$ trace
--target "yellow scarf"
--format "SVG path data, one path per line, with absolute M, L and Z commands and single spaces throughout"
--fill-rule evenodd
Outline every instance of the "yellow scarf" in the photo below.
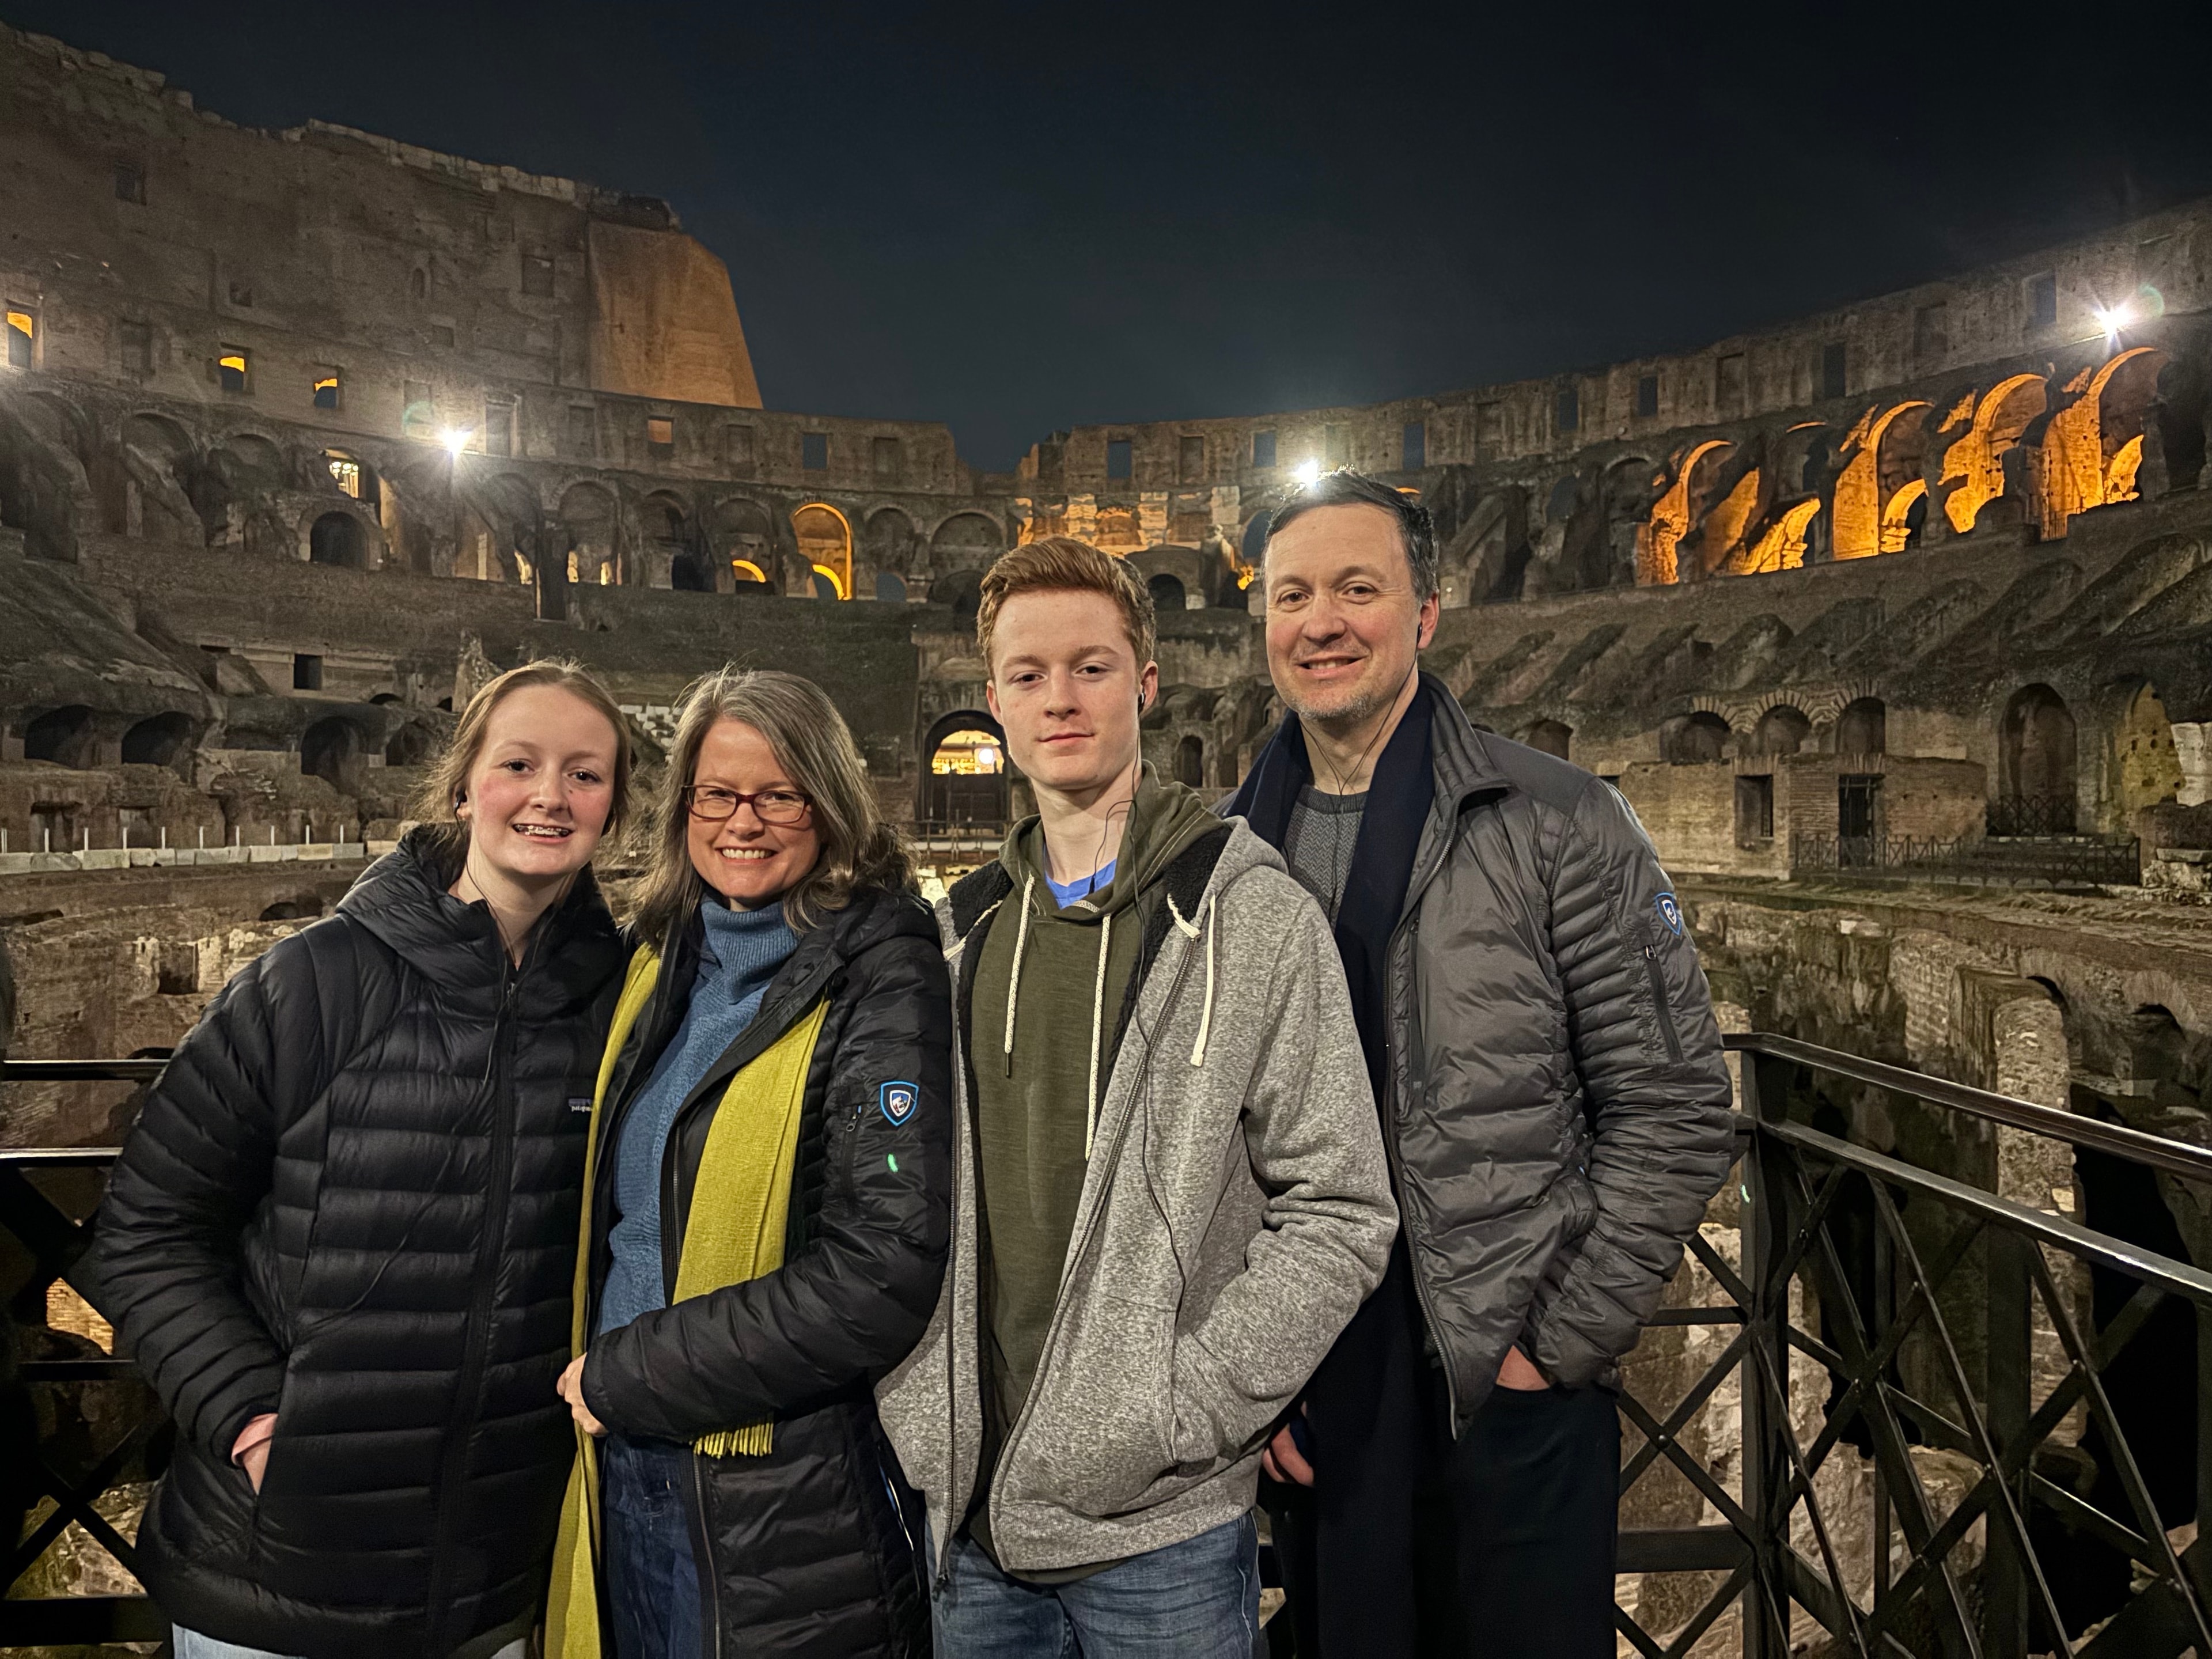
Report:
M 828 1004 L 825 998 L 732 1079 L 710 1125 L 685 1225 L 674 1299 L 678 1302 L 763 1276 L 781 1267 L 806 1079 Z M 547 1659 L 601 1659 L 597 1563 L 602 1544 L 596 1443 L 578 1429 L 578 1453 L 560 1516 L 547 1619 Z M 586 1350 L 592 1206 L 592 1185 L 607 1091 L 623 1045 L 652 996 L 661 965 L 654 951 L 641 946 L 632 958 L 599 1068 L 587 1137 L 582 1225 L 574 1290 L 572 1358 Z M 708 1456 L 767 1455 L 773 1448 L 773 1423 L 763 1421 L 708 1433 L 695 1441 L 695 1452 Z

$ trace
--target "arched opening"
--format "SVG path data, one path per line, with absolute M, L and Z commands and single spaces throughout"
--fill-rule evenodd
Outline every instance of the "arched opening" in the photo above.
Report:
M 1178 781 L 1192 788 L 1201 787 L 1204 782 L 1204 744 L 1200 738 L 1194 734 L 1187 734 L 1178 742 L 1175 762 L 1175 776 Z
M 143 719 L 129 728 L 123 737 L 121 756 L 124 764 L 144 764 L 167 767 L 176 766 L 191 750 L 192 731 L 191 718 L 180 712 L 169 712 Z
M 1832 549 L 1836 560 L 1865 557 L 1903 548 L 1912 497 L 1897 508 L 1893 525 L 1891 506 L 1907 490 L 1924 495 L 1926 422 L 1930 405 L 1916 399 L 1898 404 L 1877 415 L 1871 412 L 1843 443 L 1845 453 L 1856 449 L 1837 479 L 1833 496 Z
M 428 726 L 418 721 L 402 726 L 392 733 L 386 745 L 386 761 L 389 767 L 410 767 L 429 764 L 442 747 L 438 734 Z
M 733 559 L 730 562 L 734 587 L 739 592 L 752 591 L 773 592 L 774 586 L 761 566 L 750 561 L 741 559 Z
M 1571 759 L 1571 728 L 1557 720 L 1545 719 L 1535 721 L 1528 729 L 1523 739 L 1528 746 L 1564 760 Z
M 711 517 L 714 549 L 732 573 L 732 580 L 738 584 L 759 582 L 773 591 L 778 586 L 774 574 L 777 568 L 770 519 L 766 510 L 755 501 L 735 496 L 716 504 Z
M 921 816 L 926 822 L 993 826 L 1005 824 L 1011 817 L 1011 771 L 1002 731 L 994 719 L 981 710 L 963 710 L 939 719 L 926 736 Z
M 82 770 L 93 763 L 94 716 L 89 706 L 72 705 L 52 710 L 32 720 L 24 728 L 24 750 L 26 761 L 44 761 Z
M 1954 530 L 1963 534 L 1972 530 L 1983 507 L 2005 494 L 2004 454 L 2017 447 L 2022 433 L 2047 407 L 2047 386 L 2042 376 L 2024 373 L 2002 380 L 1976 403 L 1968 399 L 1965 412 L 1954 409 L 1942 429 L 1950 431 L 1961 419 L 1968 421 L 1967 430 L 1946 449 L 1940 483 L 1954 486 L 1943 500 L 1943 512 Z
M 988 568 L 1006 549 L 1004 530 L 993 520 L 980 514 L 964 513 L 953 515 L 939 526 L 930 539 L 932 573 L 939 575 L 958 569 Z
M 1990 814 L 1990 835 L 2070 835 L 2075 832 L 2077 762 L 2075 720 L 2063 700 L 2048 685 L 2038 684 L 2021 689 L 2008 702 L 2001 722 L 1999 750 L 1999 794 Z
M 381 503 L 381 485 L 374 470 L 351 453 L 333 449 L 324 451 L 325 463 L 336 485 L 344 494 L 359 501 L 372 514 L 380 514 Z
M 793 529 L 801 556 L 816 575 L 811 589 L 817 598 L 843 599 L 851 593 L 852 562 L 852 536 L 849 523 L 842 512 L 824 503 L 811 503 L 798 509 L 792 516 Z
M 690 518 L 680 499 L 665 492 L 648 495 L 639 506 L 639 520 L 647 561 L 647 586 L 665 586 L 675 591 L 708 592 L 715 591 L 714 570 L 694 546 Z
M 955 622 L 973 623 L 979 609 L 981 572 L 972 568 L 955 571 L 933 580 L 929 597 L 933 602 L 945 604 L 951 607 Z
M 2143 429 L 2166 355 L 2151 348 L 2137 347 L 2120 353 L 2093 374 L 2085 369 L 2066 389 L 2081 395 L 2051 416 L 2040 452 L 2043 534 L 2047 540 L 2064 536 L 2070 516 L 2090 508 L 2136 499 L 2136 474 L 2141 464 Z
M 1186 590 L 1182 580 L 1172 574 L 1162 573 L 1151 577 L 1146 584 L 1157 611 L 1178 611 L 1186 608 Z
M 2150 684 L 2139 685 L 2130 698 L 2114 733 L 2116 803 L 2123 825 L 2141 808 L 2178 800 L 2184 777 L 2171 726 L 2162 701 Z
M 874 581 L 874 598 L 880 602 L 903 604 L 907 597 L 906 583 L 901 577 L 889 570 L 878 569 Z
M 883 507 L 868 516 L 864 527 L 863 545 L 867 562 L 878 573 L 890 573 L 902 577 L 913 572 L 913 559 L 918 537 L 910 517 L 896 507 Z
M 315 520 L 310 530 L 310 559 L 313 563 L 360 569 L 366 560 L 366 538 L 360 522 L 350 514 L 340 510 L 324 514 Z
M 1662 724 L 1659 735 L 1662 761 L 1674 765 L 1711 763 L 1724 758 L 1730 733 L 1729 724 L 1719 715 L 1706 710 L 1674 717 Z
M 1673 481 L 1657 498 L 1636 540 L 1637 580 L 1642 585 L 1670 585 L 1680 580 L 1677 549 L 1692 526 L 1701 520 L 1719 477 L 1723 454 L 1734 446 L 1727 441 L 1710 440 L 1698 443 L 1684 455 Z
M 362 745 L 358 730 L 348 720 L 333 716 L 313 722 L 301 733 L 299 763 L 302 775 L 319 777 L 343 793 L 353 793 L 362 763 Z
M 1838 756 L 1874 756 L 1886 753 L 1886 705 L 1880 698 L 1863 697 L 1847 705 L 1838 718 L 1835 748 Z
M 1753 748 L 1755 754 L 1771 758 L 1798 754 L 1810 732 L 1810 720 L 1799 710 L 1789 705 L 1778 705 L 1767 710 L 1760 718 L 1754 729 Z
M 570 544 L 568 556 L 569 580 L 579 585 L 612 586 L 622 580 L 617 551 L 618 511 L 613 494 L 597 484 L 583 483 L 571 486 L 561 497 L 556 515 Z

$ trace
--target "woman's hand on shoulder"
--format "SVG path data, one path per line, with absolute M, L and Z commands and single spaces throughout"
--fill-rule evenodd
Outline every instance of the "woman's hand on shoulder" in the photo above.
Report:
M 586 1402 L 580 1380 L 586 1357 L 580 1355 L 570 1362 L 562 1373 L 556 1383 L 556 1392 L 568 1404 L 574 1421 L 586 1432 L 594 1437 L 604 1437 L 608 1431 L 606 1427 L 595 1415 Z

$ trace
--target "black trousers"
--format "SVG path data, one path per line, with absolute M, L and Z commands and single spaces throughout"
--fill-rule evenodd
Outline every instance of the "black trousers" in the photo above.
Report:
M 1370 1459 L 1357 1475 L 1338 1469 L 1362 1489 L 1350 1506 L 1320 1504 L 1315 1492 L 1269 1482 L 1265 1492 L 1297 1659 L 1611 1659 L 1617 1650 L 1613 1620 L 1620 1433 L 1614 1396 L 1602 1389 L 1493 1393 L 1456 1443 L 1449 1436 L 1442 1375 L 1414 1353 L 1396 1395 L 1399 1412 L 1413 1403 L 1412 1421 L 1377 1423 L 1360 1449 Z M 1316 1445 L 1316 1480 L 1332 1483 L 1327 1440 Z

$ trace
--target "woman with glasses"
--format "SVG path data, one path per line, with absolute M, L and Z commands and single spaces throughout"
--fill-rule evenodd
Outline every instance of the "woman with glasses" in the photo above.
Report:
M 633 927 L 636 945 L 593 1097 L 573 1360 L 557 1385 L 577 1423 L 580 1454 L 556 1554 L 547 1637 L 553 1658 L 689 1659 L 702 1651 L 773 1655 L 921 1655 L 928 1650 L 928 1613 L 915 1553 L 921 1513 L 876 1421 L 872 1385 L 916 1345 L 938 1297 L 947 1243 L 951 1178 L 949 988 L 933 916 L 912 891 L 912 866 L 896 833 L 884 823 L 848 728 L 817 686 L 791 674 L 724 668 L 686 694 Z

